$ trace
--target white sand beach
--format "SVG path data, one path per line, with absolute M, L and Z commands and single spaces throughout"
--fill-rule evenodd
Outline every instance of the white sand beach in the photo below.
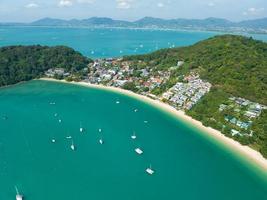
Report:
M 200 130 L 204 134 L 208 135 L 212 139 L 214 139 L 227 147 L 233 150 L 252 164 L 258 168 L 262 169 L 262 170 L 267 172 L 267 160 L 260 153 L 253 149 L 247 146 L 242 145 L 238 142 L 232 139 L 225 136 L 219 131 L 209 127 L 205 127 L 202 123 L 186 115 L 183 111 L 177 110 L 171 106 L 158 100 L 154 100 L 148 97 L 134 93 L 130 91 L 118 88 L 99 85 L 90 84 L 85 82 L 68 82 L 64 80 L 59 80 L 48 78 L 41 78 L 40 80 L 52 81 L 56 82 L 60 82 L 79 85 L 92 88 L 96 88 L 100 89 L 105 90 L 121 93 L 132 97 L 150 104 L 173 115 L 178 119 L 183 121 Z

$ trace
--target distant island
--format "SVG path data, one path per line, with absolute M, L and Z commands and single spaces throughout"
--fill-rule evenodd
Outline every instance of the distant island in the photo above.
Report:
M 234 22 L 224 19 L 217 18 L 197 19 L 182 19 L 184 18 L 176 19 L 164 19 L 149 17 L 145 17 L 139 20 L 133 22 L 121 20 L 116 20 L 109 18 L 93 17 L 91 18 L 78 20 L 78 19 L 65 20 L 61 19 L 45 18 L 35 21 L 31 23 L 0 23 L 0 26 L 46 26 L 69 27 L 77 27 L 112 28 L 138 28 L 161 29 L 172 29 L 195 30 L 211 31 L 228 32 L 239 32 L 260 33 L 267 34 L 267 18 Z
M 188 47 L 164 49 L 146 55 L 126 56 L 119 58 L 98 59 L 94 61 L 67 47 L 17 46 L 0 48 L 0 86 L 8 85 L 41 77 L 46 77 L 71 81 L 80 81 L 96 85 L 110 86 L 130 90 L 134 92 L 165 103 L 178 110 L 182 110 L 188 115 L 201 122 L 207 127 L 211 127 L 231 138 L 258 151 L 267 159 L 267 66 L 267 44 L 247 37 L 230 35 L 223 35 L 211 38 Z

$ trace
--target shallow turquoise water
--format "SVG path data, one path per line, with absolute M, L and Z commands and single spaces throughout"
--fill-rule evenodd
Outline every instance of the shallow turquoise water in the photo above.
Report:
M 151 52 L 163 48 L 183 46 L 187 46 L 221 33 L 209 32 L 187 31 L 140 30 L 120 29 L 100 29 L 78 28 L 67 28 L 45 27 L 8 27 L 2 26 L 0 29 L 0 46 L 15 45 L 30 45 L 37 44 L 53 46 L 56 45 L 66 45 L 71 47 L 85 55 L 95 58 L 102 57 L 116 57 L 131 54 L 141 54 Z M 267 35 L 249 35 L 247 36 L 252 36 L 256 39 L 267 41 Z
M 66 200 L 103 199 L 131 200 L 152 199 L 156 200 L 171 199 L 183 199 L 228 200 L 235 199 L 249 200 L 247 199 L 262 200 L 267 198 L 267 173 L 256 171 L 232 152 L 207 139 L 195 129 L 165 113 L 147 104 L 120 94 L 77 86 L 43 81 L 33 81 L 7 88 L 0 89 L 0 199 L 13 200 L 15 195 L 14 184 L 24 194 L 27 200 L 55 200 L 62 199 Z M 70 148 L 71 141 L 64 137 L 72 135 L 77 149 L 74 153 Z M 152 176 L 146 175 L 145 170 L 151 163 L 156 173 Z M 134 151 L 135 147 L 141 147 L 145 153 L 139 157 Z M 132 141 L 130 137 L 134 130 L 137 135 L 137 141 Z M 80 122 L 86 130 L 84 134 L 79 133 Z M 106 143 L 101 146 L 98 141 L 101 136 Z M 52 137 L 58 140 L 54 145 L 51 141 Z M 102 135 L 97 131 L 102 128 Z M 55 106 L 49 103 L 56 102 Z M 53 115 L 58 112 L 57 118 Z M 7 115 L 7 119 L 1 117 Z M 115 103 L 120 100 L 120 104 Z M 138 108 L 138 112 L 133 111 Z M 57 122 L 61 119 L 62 123 Z M 147 119 L 148 123 L 144 123 Z

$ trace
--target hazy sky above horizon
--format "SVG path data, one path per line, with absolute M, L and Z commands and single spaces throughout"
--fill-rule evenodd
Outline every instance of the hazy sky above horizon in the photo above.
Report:
M 267 0 L 0 0 L 0 22 L 27 22 L 46 17 L 68 19 L 77 18 L 77 19 L 93 17 L 93 16 L 104 17 L 110 17 L 116 19 L 128 20 L 132 21 L 147 16 L 163 18 L 199 18 L 216 17 L 223 18 L 235 21 L 267 17 Z

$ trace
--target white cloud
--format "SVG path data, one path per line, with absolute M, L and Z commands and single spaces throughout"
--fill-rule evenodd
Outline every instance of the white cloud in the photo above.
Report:
M 92 4 L 96 1 L 94 0 L 77 0 L 78 3 L 85 4 Z
M 165 6 L 164 3 L 160 2 L 157 4 L 157 7 L 161 8 Z
M 34 3 L 30 3 L 24 6 L 27 8 L 38 8 L 40 6 L 38 4 Z
M 60 2 L 58 4 L 59 7 L 69 7 L 73 5 L 73 2 L 69 0 L 60 0 Z
M 250 7 L 252 8 L 248 8 L 245 12 L 244 10 L 243 15 L 261 15 L 265 10 L 265 8 L 258 8 Z
M 120 9 L 130 9 L 132 5 L 133 1 L 134 0 L 116 0 L 117 4 L 117 8 Z
M 213 2 L 209 2 L 208 5 L 210 7 L 214 7 L 215 5 L 215 3 Z

